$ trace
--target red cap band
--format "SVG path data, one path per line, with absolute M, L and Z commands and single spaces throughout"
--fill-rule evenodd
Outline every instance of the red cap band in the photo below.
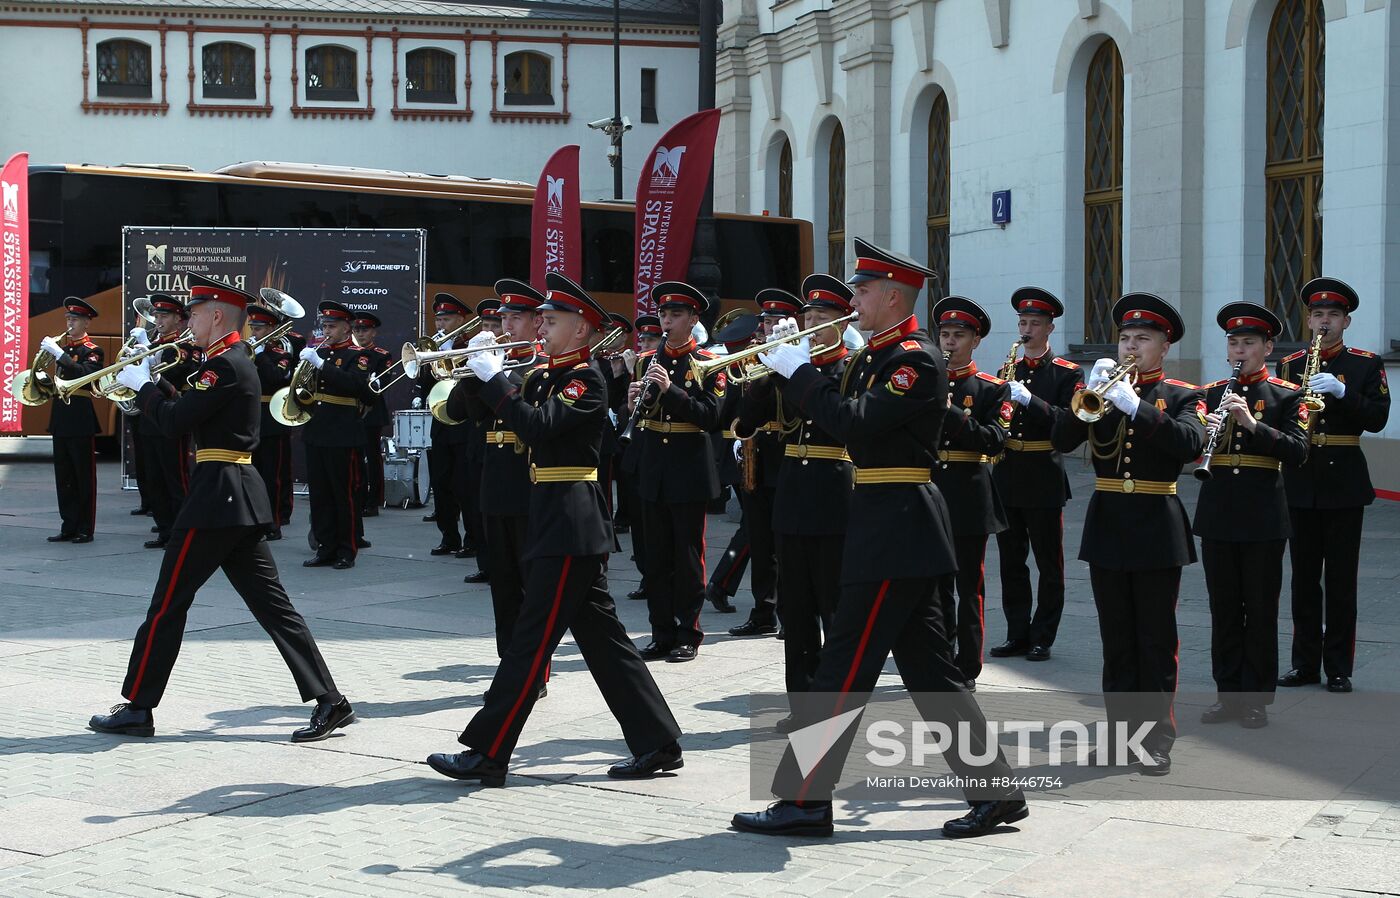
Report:
M 666 294 L 661 297 L 658 306 L 669 304 L 684 304 L 698 311 L 700 307 L 699 303 L 693 297 L 683 294 Z
M 945 312 L 940 316 L 939 321 L 940 325 L 946 323 L 965 324 L 976 329 L 981 325 L 975 316 L 958 310 L 950 310 Z
M 914 287 L 922 287 L 926 278 L 923 273 L 902 266 L 894 265 L 877 259 L 860 257 L 856 261 L 856 275 L 874 275 L 887 278 Z
M 1018 305 L 1018 311 L 1023 313 L 1030 312 L 1042 312 L 1053 315 L 1056 309 L 1049 303 L 1035 299 L 1025 299 Z
M 1309 296 L 1308 303 L 1310 305 L 1321 303 L 1338 303 L 1345 307 L 1348 304 L 1346 298 L 1340 294 L 1333 293 L 1328 291 L 1320 291 Z
M 351 320 L 352 316 L 350 313 L 342 311 L 338 309 L 327 309 L 318 313 L 319 317 L 330 318 L 344 320 Z
M 502 294 L 501 299 L 503 304 L 526 306 L 533 308 L 539 305 L 539 301 L 533 297 L 525 295 L 515 294 Z
M 87 309 L 83 307 L 74 305 L 65 306 L 66 311 L 69 313 L 84 317 L 92 317 L 92 313 Z
M 1228 327 L 1232 329 L 1246 327 L 1259 329 L 1271 334 L 1273 329 L 1271 323 L 1263 319 L 1255 317 L 1236 317 L 1228 320 Z
M 601 328 L 605 319 L 593 307 L 570 294 L 558 291 L 547 291 L 545 300 L 552 305 L 564 305 L 568 310 L 581 315 L 591 325 L 596 329 Z
M 190 292 L 191 300 L 222 302 L 243 308 L 247 306 L 250 297 L 242 292 L 227 288 L 199 285 L 191 286 Z
M 1170 321 L 1166 318 L 1146 310 L 1135 309 L 1125 314 L 1120 324 L 1120 328 L 1150 324 L 1157 326 L 1166 333 L 1168 337 L 1173 336 L 1173 330 Z

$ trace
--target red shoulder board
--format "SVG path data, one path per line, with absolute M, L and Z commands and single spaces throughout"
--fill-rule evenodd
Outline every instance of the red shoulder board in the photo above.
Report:
M 976 376 L 980 379 L 999 385 L 1006 383 L 1002 379 L 988 372 L 982 371 L 978 371 Z
M 1348 347 L 1347 352 L 1354 355 L 1366 358 L 1375 358 L 1376 354 L 1372 352 L 1355 348 Z
M 702 348 L 698 348 L 693 351 L 699 358 L 706 359 L 712 359 L 716 357 L 714 353 Z
M 656 354 L 656 350 L 654 349 L 643 351 L 636 356 L 639 358 L 648 358 Z
M 1210 389 L 1218 386 L 1222 386 L 1228 382 L 1228 379 L 1222 379 L 1202 385 L 1201 389 Z M 1271 381 L 1275 379 L 1270 378 Z
M 378 346 L 373 347 L 374 351 L 383 355 L 388 355 L 389 351 L 388 350 Z
M 1192 390 L 1200 389 L 1197 385 L 1180 380 L 1167 378 L 1162 381 L 1167 384 Z
M 1306 354 L 1307 350 L 1300 350 L 1287 356 L 1282 360 L 1284 364 L 1295 360 L 1301 358 Z
M 1059 357 L 1053 358 L 1053 364 L 1071 370 L 1079 370 L 1080 366 L 1073 362 Z
M 920 349 L 921 345 L 918 341 L 912 340 L 907 340 L 900 343 L 900 347 L 905 350 L 909 350 L 911 351 Z
M 97 348 L 97 344 L 90 339 L 85 339 L 81 345 L 88 348 Z
M 1270 376 L 1267 379 L 1270 384 L 1284 387 L 1288 389 L 1295 390 L 1300 389 L 1299 385 L 1278 377 Z
M 581 368 L 589 367 L 589 362 L 579 362 L 570 370 L 577 370 Z

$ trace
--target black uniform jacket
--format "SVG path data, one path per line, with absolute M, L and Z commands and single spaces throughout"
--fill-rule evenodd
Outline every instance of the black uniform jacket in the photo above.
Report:
M 695 380 L 690 371 L 690 358 L 713 359 L 713 354 L 697 347 L 693 338 L 681 347 L 664 346 L 660 350 L 643 354 L 644 368 L 654 359 L 668 371 L 672 384 L 643 417 L 637 438 L 642 444 L 638 475 L 638 489 L 642 500 L 674 503 L 706 502 L 717 497 L 720 491 L 717 469 L 709 432 L 720 430 L 719 405 L 725 393 L 726 375 L 720 371 L 701 381 Z M 662 432 L 667 426 L 690 426 L 690 432 Z M 641 429 L 643 423 L 663 429 Z
M 933 467 L 933 480 L 947 501 L 955 536 L 972 536 L 996 533 L 1007 528 L 1006 517 L 993 484 L 990 460 L 1002 452 L 1012 412 L 1008 385 L 994 375 L 978 371 L 975 362 L 962 369 L 949 371 L 949 391 L 952 405 L 945 410 L 937 463 Z M 958 460 L 972 455 L 986 457 L 987 463 Z
M 449 416 L 464 423 L 454 425 L 445 423 L 434 417 L 430 426 L 430 442 L 433 447 L 467 444 L 471 443 L 474 436 L 479 438 L 480 428 L 474 428 L 465 413 L 453 414 L 449 405 L 448 410 Z M 416 388 L 423 401 L 423 407 L 427 408 L 429 394 L 438 381 L 429 371 L 428 366 L 423 366 L 417 379 Z M 455 338 L 449 343 L 440 348 L 443 350 L 467 347 L 468 339 Z
M 1295 384 L 1268 375 L 1263 367 L 1256 374 L 1240 378 L 1235 392 L 1244 398 L 1257 422 L 1253 434 L 1227 416 L 1211 462 L 1212 479 L 1201 486 L 1194 521 L 1194 532 L 1202 538 L 1233 542 L 1247 542 L 1286 539 L 1291 533 L 1282 472 L 1255 466 L 1264 458 L 1277 460 L 1285 470 L 1303 463 L 1308 453 L 1306 426 L 1307 416 L 1301 405 L 1302 393 Z M 1213 410 L 1220 404 L 1227 379 L 1205 385 L 1206 407 Z
M 1156 494 L 1145 491 L 1151 484 L 1176 484 L 1183 466 L 1200 456 L 1204 440 L 1206 407 L 1203 392 L 1195 385 L 1162 377 L 1161 369 L 1143 374 L 1136 386 L 1141 402 L 1131 422 L 1109 402 L 1102 418 L 1091 425 L 1070 414 L 1058 417 L 1051 437 L 1057 451 L 1070 452 L 1089 439 L 1096 477 L 1109 481 L 1134 482 L 1135 492 L 1107 492 L 1096 489 L 1089 500 L 1078 559 L 1106 569 L 1128 571 L 1165 569 L 1195 562 L 1195 548 L 1186 511 L 1176 494 Z M 1135 490 L 1138 481 L 1144 483 L 1144 490 Z
M 331 397 L 317 402 L 310 421 L 303 427 L 305 444 L 314 446 L 359 448 L 365 446 L 365 430 L 361 410 L 373 402 L 375 396 L 368 383 L 374 361 L 372 352 L 355 347 L 352 342 L 346 341 L 331 347 L 320 347 L 317 351 L 326 361 L 319 371 L 318 396 Z
M 1332 374 L 1347 385 L 1345 395 L 1340 398 L 1324 394 L 1325 409 L 1311 420 L 1311 450 L 1305 465 L 1285 472 L 1284 482 L 1289 506 L 1296 508 L 1340 508 L 1370 505 L 1375 496 L 1365 456 L 1359 445 L 1339 445 L 1326 439 L 1334 435 L 1357 437 L 1364 432 L 1377 433 L 1387 425 L 1390 405 L 1388 385 L 1382 360 L 1373 353 L 1339 345 L 1334 350 L 1323 354 L 1321 372 Z M 1306 351 L 1300 351 L 1280 361 L 1277 376 L 1306 387 L 1300 380 L 1305 363 Z
M 88 391 L 84 390 L 74 394 L 68 404 L 56 399 L 50 403 L 50 416 L 48 431 L 51 435 L 61 437 L 79 437 L 96 435 L 100 429 Z M 102 349 L 88 337 L 80 341 L 70 341 L 64 344 L 65 356 L 56 363 L 56 373 L 59 378 L 69 380 L 95 372 L 104 367 L 104 354 Z
M 783 387 L 783 398 L 795 404 L 802 414 L 846 446 L 856 468 L 872 475 L 877 469 L 906 468 L 930 472 L 936 457 L 948 389 L 942 354 L 912 316 L 899 325 L 878 334 L 852 358 L 838 384 L 812 364 L 800 367 Z M 857 484 L 852 493 L 842 565 L 842 583 L 937 577 L 956 570 L 948 508 L 942 495 L 930 480 L 918 483 Z
M 1070 399 L 1083 385 L 1081 367 L 1048 351 L 1038 359 L 1020 359 L 1015 368 L 1015 379 L 1027 387 L 1032 398 L 1025 407 L 1013 402 L 1013 413 L 1007 435 L 1008 444 L 1001 459 L 993 469 L 993 479 L 1003 506 L 1018 508 L 1062 508 L 1071 496 L 1062 456 L 1052 448 L 1046 449 L 1056 417 L 1069 414 Z
M 530 486 L 529 523 L 524 558 L 601 555 L 613 550 L 613 531 L 597 474 L 603 426 L 607 423 L 607 391 L 599 369 L 588 363 L 589 349 L 583 348 L 551 359 L 548 366 L 532 371 L 522 388 L 500 374 L 481 386 L 480 398 L 527 445 L 527 455 L 532 471 L 544 475 L 563 467 L 595 472 L 592 480 L 576 479 L 553 483 L 542 478 Z
M 191 375 L 199 369 L 202 357 L 199 351 L 185 344 L 177 346 L 170 346 L 158 354 L 155 358 L 160 365 L 171 364 L 171 367 L 162 371 L 161 375 L 163 382 L 171 387 L 177 392 L 184 392 L 191 388 Z M 142 416 L 138 426 L 142 436 L 160 436 L 160 431 L 154 422 Z M 179 334 L 173 334 L 159 338 L 150 348 L 172 343 L 178 338 Z
M 457 420 L 468 419 L 471 423 L 460 426 L 484 428 L 482 471 L 479 499 L 482 514 L 507 517 L 522 517 L 529 514 L 531 498 L 526 445 L 519 439 L 507 420 L 481 398 L 481 382 L 474 377 L 460 379 L 449 396 L 447 414 Z M 547 370 L 547 364 L 543 363 L 529 369 L 507 369 L 499 375 L 518 391 L 525 383 Z M 527 348 L 523 353 L 514 349 L 508 354 L 508 358 L 523 358 L 531 354 Z
M 198 451 L 223 450 L 250 457 L 259 442 L 260 384 L 255 367 L 237 333 L 229 333 L 208 348 L 190 390 L 172 395 L 154 383 L 143 386 L 136 399 L 142 414 L 156 424 L 163 436 L 174 439 L 193 432 Z M 174 526 L 176 530 L 268 525 L 273 519 L 264 482 L 253 465 L 206 460 L 197 463 Z
M 273 393 L 290 383 L 291 373 L 297 361 L 294 357 L 283 351 L 276 345 L 264 344 L 261 351 L 255 357 L 254 362 L 260 384 L 261 396 L 261 416 L 260 420 L 261 438 L 265 439 L 285 435 L 289 429 L 277 422 L 270 413 L 270 400 Z
M 776 489 L 784 460 L 782 439 L 777 418 L 777 393 L 773 383 L 774 377 L 770 376 L 754 382 L 735 384 L 732 379 L 727 382 L 725 396 L 720 408 L 720 420 L 733 436 L 748 441 L 744 451 L 756 452 L 755 475 L 755 488 Z M 736 468 L 735 484 L 742 484 L 742 472 Z M 730 460 L 734 459 L 732 447 L 726 442 Z M 761 421 L 755 416 L 769 415 Z
M 803 416 L 790 400 L 785 401 L 777 388 L 786 381 L 776 375 L 771 375 L 746 389 L 738 405 L 734 428 L 737 434 L 753 433 L 765 424 L 777 421 L 781 430 L 773 435 L 780 441 L 775 453 L 780 461 L 775 479 L 776 491 L 773 509 L 773 532 L 797 535 L 837 535 L 846 533 L 853 485 L 851 461 L 837 458 L 818 457 L 813 451 L 826 455 L 833 451 L 844 451 L 844 444 L 816 423 L 814 418 Z M 832 352 L 813 358 L 812 365 L 836 386 L 839 382 L 851 355 L 843 344 Z
M 392 420 L 383 394 L 376 394 L 374 400 L 370 405 L 362 420 L 365 427 L 383 427 L 389 425 Z M 396 359 L 387 349 L 376 345 L 362 348 L 362 352 L 369 354 L 370 358 L 370 364 L 369 369 L 370 375 L 382 374 Z
M 606 419 L 602 436 L 601 452 L 604 457 L 612 457 L 621 453 L 621 445 L 618 439 L 619 427 L 612 419 L 624 420 L 626 396 L 630 378 L 625 370 L 619 375 L 614 375 L 611 360 L 594 358 L 590 362 L 599 372 L 604 381 L 607 392 L 607 409 L 613 414 Z

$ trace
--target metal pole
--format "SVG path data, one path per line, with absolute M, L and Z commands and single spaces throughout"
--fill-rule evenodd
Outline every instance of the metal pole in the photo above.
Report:
M 620 21 L 620 0 L 613 0 L 613 53 L 614 83 L 614 114 L 612 124 L 613 199 L 620 201 L 623 197 L 622 140 L 623 135 L 621 106 Z
M 721 269 L 717 257 L 717 237 L 713 213 L 713 173 L 706 189 L 697 220 L 692 256 L 688 273 L 689 282 L 712 300 L 705 323 L 708 330 L 719 313 L 717 301 L 721 278 Z M 716 90 L 715 81 L 718 19 L 717 10 L 718 0 L 701 0 L 699 21 L 698 110 L 714 109 Z

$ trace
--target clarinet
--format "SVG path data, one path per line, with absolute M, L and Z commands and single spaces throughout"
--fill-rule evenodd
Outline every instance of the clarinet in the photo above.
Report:
M 1220 438 L 1225 429 L 1226 420 L 1222 413 L 1220 424 L 1211 430 L 1207 438 L 1205 449 L 1202 455 L 1202 463 L 1193 472 L 1193 476 L 1198 480 L 1204 482 L 1212 479 L 1211 463 Z M 1228 380 L 1216 411 L 1221 412 L 1226 398 L 1232 395 L 1239 379 L 1244 361 L 1236 363 Z
M 645 386 L 640 394 L 624 429 L 618 436 L 619 443 L 625 447 L 633 438 L 635 430 L 642 416 L 659 398 L 659 386 L 653 381 L 649 381 Z

